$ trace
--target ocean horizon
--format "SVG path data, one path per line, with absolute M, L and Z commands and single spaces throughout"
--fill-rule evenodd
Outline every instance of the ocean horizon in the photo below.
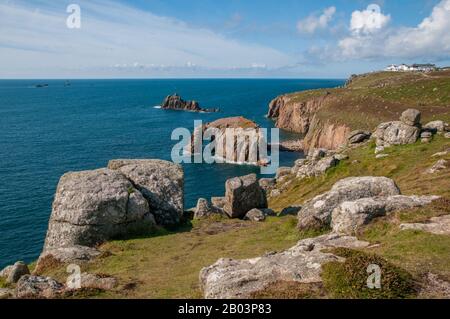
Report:
M 270 101 L 279 95 L 304 90 L 336 87 L 344 84 L 345 80 L 335 79 L 305 79 L 191 78 L 174 79 L 165 78 L 161 79 L 52 79 L 0 80 L 0 124 L 3 132 L 0 141 L 0 211 L 2 215 L 0 223 L 0 268 L 19 260 L 30 262 L 37 258 L 42 249 L 54 194 L 59 179 L 65 172 L 95 169 L 105 167 L 109 160 L 123 158 L 154 158 L 170 160 L 171 150 L 177 141 L 171 141 L 171 133 L 174 128 L 183 127 L 193 130 L 194 120 L 201 120 L 205 123 L 222 117 L 243 116 L 254 121 L 264 128 L 273 128 L 275 123 L 265 117 Z M 224 196 L 224 183 L 228 178 L 259 172 L 259 168 L 254 166 L 226 164 L 183 164 L 185 175 L 185 209 L 193 207 L 199 197 Z M 156 109 L 165 97 L 176 92 L 187 100 L 196 100 L 205 108 L 221 108 L 219 113 L 195 113 Z M 280 152 L 280 166 L 290 166 L 303 154 Z M 281 140 L 300 138 L 297 134 L 281 132 Z M 48 87 L 35 87 L 47 83 Z

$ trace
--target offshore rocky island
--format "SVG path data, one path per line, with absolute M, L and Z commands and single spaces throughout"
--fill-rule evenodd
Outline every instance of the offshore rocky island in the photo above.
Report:
M 450 298 L 450 127 L 450 72 L 438 71 L 424 74 L 380 72 L 353 77 L 344 88 L 307 91 L 280 96 L 269 104 L 268 117 L 274 119 L 277 127 L 302 134 L 305 138 L 293 144 L 305 152 L 307 158 L 296 160 L 294 167 L 280 167 L 275 177 L 258 179 L 256 175 L 233 177 L 226 182 L 224 196 L 209 199 L 199 198 L 196 208 L 184 209 L 183 167 L 166 161 L 129 159 L 109 161 L 108 167 L 90 171 L 65 173 L 61 178 L 56 191 L 43 252 L 37 261 L 29 266 L 20 261 L 0 271 L 0 298 L 87 298 L 91 297 L 156 298 Z M 367 288 L 367 266 L 377 264 L 382 269 L 381 289 Z M 80 285 L 74 288 L 67 280 L 67 266 L 72 264 L 80 266 Z M 215 122 L 227 126 L 254 125 L 242 117 Z M 200 109 L 176 98 L 181 109 Z

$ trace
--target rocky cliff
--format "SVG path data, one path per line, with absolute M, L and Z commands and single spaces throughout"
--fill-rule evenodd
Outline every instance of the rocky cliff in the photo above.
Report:
M 351 78 L 344 87 L 307 91 L 284 95 L 276 98 L 270 103 L 267 117 L 276 120 L 276 127 L 304 135 L 303 145 L 304 149 L 318 148 L 335 149 L 347 142 L 351 132 L 355 130 L 373 131 L 379 123 L 388 121 L 394 118 L 398 118 L 403 111 L 412 106 L 428 116 L 424 119 L 428 122 L 440 117 L 444 120 L 448 118 L 447 106 L 450 102 L 449 97 L 443 88 L 450 82 L 450 76 L 431 73 L 426 76 L 422 74 L 396 74 L 383 72 L 350 77 Z

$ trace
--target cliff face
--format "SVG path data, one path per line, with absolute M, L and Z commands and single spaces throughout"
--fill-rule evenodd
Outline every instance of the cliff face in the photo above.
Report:
M 327 120 L 323 121 L 316 114 L 326 105 L 335 101 L 331 94 L 325 93 L 324 95 L 310 98 L 303 101 L 294 101 L 291 96 L 287 95 L 278 97 L 270 103 L 269 108 L 268 117 L 276 120 L 276 127 L 286 130 L 302 134 L 304 135 L 303 146 L 306 150 L 312 148 L 321 148 L 334 149 L 345 142 L 347 135 L 351 130 L 349 126 L 337 124 Z

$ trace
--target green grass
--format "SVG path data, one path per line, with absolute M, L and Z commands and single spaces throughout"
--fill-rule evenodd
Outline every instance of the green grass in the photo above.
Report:
M 413 277 L 406 271 L 392 264 L 378 255 L 359 251 L 342 248 L 338 248 L 331 251 L 335 254 L 345 258 L 345 262 L 331 262 L 323 265 L 322 277 L 325 290 L 334 298 L 357 299 L 392 299 L 409 298 L 415 296 L 415 285 Z M 381 289 L 368 289 L 367 282 L 368 276 L 367 269 L 371 264 L 380 266 L 381 272 Z
M 161 233 L 153 237 L 110 242 L 103 245 L 99 248 L 108 254 L 91 264 L 82 265 L 82 271 L 112 275 L 119 279 L 120 285 L 115 291 L 99 293 L 94 297 L 129 298 L 202 298 L 198 277 L 201 269 L 216 262 L 220 258 L 249 258 L 256 257 L 268 252 L 283 250 L 293 246 L 299 239 L 318 235 L 315 233 L 299 233 L 296 229 L 296 218 L 291 216 L 269 218 L 263 223 L 254 223 L 237 220 L 214 220 L 195 222 L 190 230 Z M 64 281 L 67 274 L 62 267 L 44 272 Z
M 6 279 L 1 277 L 0 278 L 0 288 L 8 288 L 9 285 L 6 283 Z

